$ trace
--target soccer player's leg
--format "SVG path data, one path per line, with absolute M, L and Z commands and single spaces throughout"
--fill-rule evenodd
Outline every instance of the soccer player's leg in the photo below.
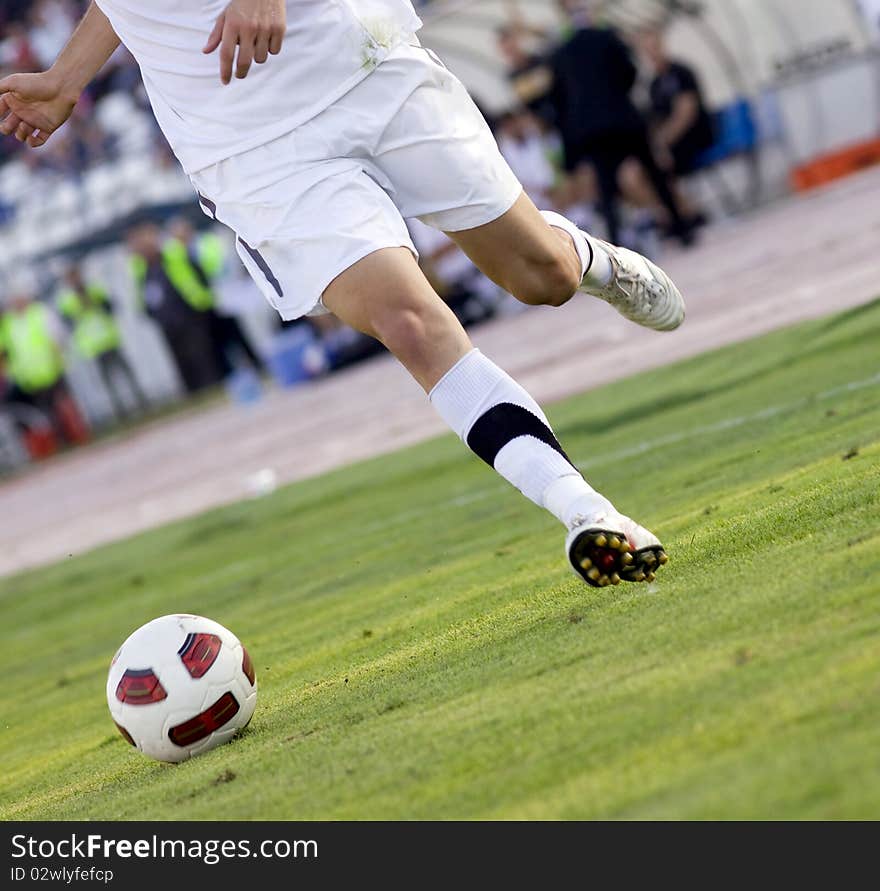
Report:
M 451 236 L 485 274 L 524 303 L 559 306 L 580 290 L 606 301 L 635 323 L 658 330 L 674 330 L 685 318 L 681 294 L 665 273 L 641 255 L 592 237 L 557 213 L 538 211 L 512 173 L 482 115 L 460 81 L 422 50 L 413 47 L 382 68 L 372 80 L 377 93 L 388 79 L 388 93 L 377 96 L 376 108 L 394 109 L 394 115 L 384 122 L 370 156 L 378 174 L 393 192 L 394 202 L 404 218 L 416 217 Z M 354 96 L 341 102 L 354 119 L 360 113 Z M 389 84 L 398 80 L 407 87 L 404 100 Z
M 616 246 L 587 234 L 558 213 L 538 210 L 524 193 L 509 211 L 494 221 L 477 228 L 447 232 L 483 272 L 524 303 L 559 306 L 580 291 L 606 301 L 627 318 L 642 326 L 662 331 L 677 329 L 684 320 L 685 306 L 681 293 L 662 269 L 636 252 Z
M 567 527 L 567 554 L 572 567 L 590 586 L 603 587 L 625 581 L 651 581 L 655 569 L 667 561 L 665 552 L 655 536 L 615 510 L 609 501 L 590 487 L 562 449 L 542 410 L 525 390 L 473 346 L 457 319 L 428 283 L 408 248 L 389 248 L 373 252 L 337 277 L 323 293 L 323 304 L 346 323 L 384 342 L 424 389 L 438 412 L 463 441 L 481 458 L 532 501 L 555 515 Z

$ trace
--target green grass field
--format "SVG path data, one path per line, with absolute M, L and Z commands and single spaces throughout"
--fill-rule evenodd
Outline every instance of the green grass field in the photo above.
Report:
M 286 489 L 267 499 L 234 506 L 1 583 L 0 815 L 5 819 L 688 818 L 878 818 L 880 810 L 880 302 L 858 310 L 726 349 L 569 400 L 549 411 L 562 440 L 596 486 L 662 536 L 672 558 L 655 585 L 589 590 L 566 569 L 561 528 L 500 481 L 450 436 Z M 105 671 L 117 646 L 136 625 L 178 610 L 205 614 L 231 627 L 250 647 L 260 680 L 260 703 L 251 726 L 236 743 L 177 767 L 152 763 L 124 744 L 110 721 L 104 698 Z

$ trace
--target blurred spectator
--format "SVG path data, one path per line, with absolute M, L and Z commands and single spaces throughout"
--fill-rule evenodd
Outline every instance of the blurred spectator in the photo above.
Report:
M 90 168 L 126 154 L 142 157 L 154 154 L 159 160 L 167 154 L 167 146 L 152 116 L 146 109 L 147 102 L 137 67 L 128 52 L 120 48 L 84 93 L 70 121 L 41 152 L 27 152 L 16 140 L 0 139 L 0 164 L 16 159 L 22 164 L 16 172 L 16 197 L 5 196 L 0 205 L 0 225 L 14 219 L 16 204 L 21 203 L 39 178 L 41 188 L 46 186 L 47 178 L 81 180 Z M 21 4 L 5 0 L 0 6 L 0 78 L 10 73 L 41 70 L 51 65 L 87 5 L 83 0 L 40 0 Z
M 551 146 L 537 118 L 527 110 L 515 109 L 498 119 L 496 136 L 500 150 L 516 176 L 532 199 L 542 207 L 556 206 L 552 195 L 557 182 L 557 173 L 551 160 Z
M 131 267 L 140 305 L 161 329 L 187 391 L 193 393 L 220 383 L 224 376 L 214 346 L 213 329 L 210 311 L 215 303 L 213 294 L 191 267 L 186 247 L 174 239 L 163 242 L 162 232 L 156 224 L 149 222 L 136 225 L 128 234 L 128 244 L 131 255 Z
M 16 412 L 16 418 L 26 437 L 41 436 L 48 430 L 57 438 L 71 444 L 85 443 L 89 438 L 88 428 L 67 386 L 62 346 L 65 336 L 64 328 L 55 314 L 45 305 L 36 300 L 37 286 L 30 274 L 22 273 L 11 285 L 8 305 L 0 320 L 0 358 L 5 376 L 12 386 L 4 399 L 7 403 L 32 409 L 29 413 Z M 54 443 L 37 452 L 44 454 L 54 451 Z
M 97 282 L 86 282 L 78 265 L 72 265 L 65 274 L 65 283 L 57 299 L 57 307 L 72 329 L 74 347 L 82 358 L 95 363 L 118 419 L 131 415 L 128 405 L 132 404 L 144 412 L 148 407 L 148 402 L 133 370 L 122 352 L 122 339 L 119 327 L 114 317 L 114 309 L 107 290 Z M 125 387 L 119 387 L 124 378 Z
M 0 8 L 0 26 L 8 25 L 16 22 L 24 18 L 28 8 L 32 5 L 32 0 L 5 0 Z
M 683 62 L 673 60 L 668 56 L 662 35 L 659 31 L 646 31 L 639 34 L 639 47 L 654 71 L 650 92 L 654 129 L 654 135 L 662 150 L 668 154 L 670 165 L 677 175 L 686 176 L 696 169 L 699 156 L 714 145 L 715 139 L 711 118 L 705 104 L 701 88 L 695 72 Z
M 620 214 L 617 200 L 620 188 L 618 177 L 622 166 L 629 160 L 637 163 L 670 218 L 670 231 L 684 243 L 692 242 L 692 229 L 683 216 L 666 176 L 657 163 L 650 144 L 646 124 L 630 96 L 636 80 L 637 70 L 628 48 L 614 31 L 593 26 L 586 4 L 578 4 L 572 21 L 576 28 L 571 38 L 554 52 L 551 61 L 553 72 L 552 97 L 563 142 L 567 169 L 573 172 L 585 164 L 591 164 L 595 170 L 600 209 L 606 221 L 610 240 L 619 244 L 621 232 Z
M 553 74 L 544 56 L 526 50 L 525 41 L 529 36 L 538 37 L 545 42 L 547 35 L 542 31 L 536 31 L 518 19 L 498 29 L 496 33 L 497 45 L 506 65 L 508 79 L 519 102 L 548 124 L 554 123 L 555 113 L 550 96 L 552 88 Z
M 39 62 L 31 42 L 29 32 L 23 23 L 14 23 L 6 26 L 4 39 L 0 44 L 0 67 L 16 71 L 34 71 L 38 69 Z
M 36 0 L 31 6 L 28 16 L 28 21 L 30 28 L 30 43 L 40 70 L 46 70 L 52 65 L 68 40 L 81 12 L 79 5 L 65 0 Z
M 210 290 L 212 295 L 211 306 L 205 311 L 210 320 L 213 345 L 217 361 L 225 376 L 233 372 L 242 354 L 255 370 L 264 371 L 264 363 L 251 344 L 236 317 L 219 312 L 214 289 L 226 266 L 226 256 L 223 242 L 215 233 L 209 232 L 197 234 L 193 225 L 184 216 L 173 219 L 169 226 L 170 244 L 177 243 L 184 251 L 178 252 L 179 264 L 188 264 L 187 278 L 197 278 L 202 285 Z

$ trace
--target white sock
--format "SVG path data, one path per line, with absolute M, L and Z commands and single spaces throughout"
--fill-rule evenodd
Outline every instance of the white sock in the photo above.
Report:
M 550 225 L 567 233 L 573 241 L 582 265 L 582 277 L 586 282 L 602 286 L 606 285 L 611 281 L 613 274 L 613 269 L 609 255 L 599 242 L 590 236 L 565 217 L 553 211 L 542 211 L 541 213 Z
M 562 450 L 543 412 L 530 395 L 508 375 L 476 349 L 456 363 L 430 392 L 429 399 L 444 420 L 475 453 L 537 505 L 547 509 L 570 529 L 576 516 L 591 517 L 610 510 L 610 502 L 590 487 Z

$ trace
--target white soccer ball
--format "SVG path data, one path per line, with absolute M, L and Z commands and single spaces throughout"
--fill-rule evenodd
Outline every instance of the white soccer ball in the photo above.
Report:
M 179 762 L 203 753 L 228 741 L 250 721 L 256 705 L 257 685 L 252 662 L 246 650 L 235 635 L 215 621 L 192 615 L 169 615 L 154 620 L 135 631 L 118 650 L 112 661 L 107 683 L 107 699 L 112 718 L 123 737 L 144 754 L 161 761 Z

